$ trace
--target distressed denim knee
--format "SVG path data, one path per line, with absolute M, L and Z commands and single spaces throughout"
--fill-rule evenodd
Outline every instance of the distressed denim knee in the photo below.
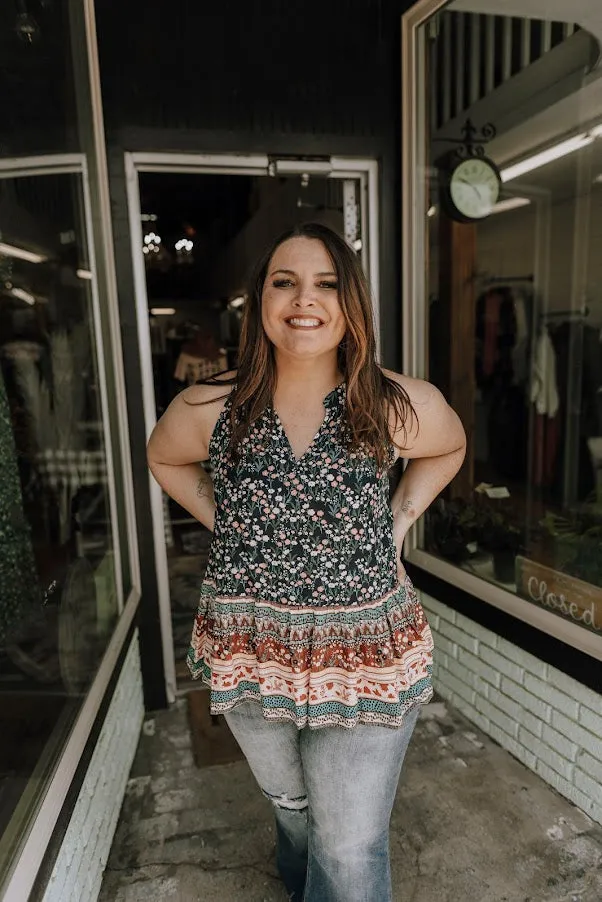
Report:
M 273 795 L 262 789 L 261 790 L 263 795 L 272 803 L 274 807 L 292 811 L 306 811 L 308 804 L 307 795 L 294 798 L 290 798 L 286 792 L 279 795 Z
M 287 793 L 272 794 L 262 789 L 262 793 L 272 804 L 275 816 L 277 837 L 277 866 L 289 895 L 290 902 L 301 902 L 304 896 L 308 857 L 308 802 L 307 795 L 292 797 Z

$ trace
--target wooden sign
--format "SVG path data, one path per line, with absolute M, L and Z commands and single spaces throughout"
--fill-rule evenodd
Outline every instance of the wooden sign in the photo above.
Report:
M 517 592 L 520 596 L 557 614 L 602 634 L 602 588 L 598 587 L 572 576 L 563 573 L 521 556 L 516 557 L 516 576 Z

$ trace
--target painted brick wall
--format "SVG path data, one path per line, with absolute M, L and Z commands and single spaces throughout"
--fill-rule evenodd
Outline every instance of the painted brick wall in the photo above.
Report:
M 139 655 L 138 636 L 136 632 L 129 649 L 95 749 L 47 888 L 42 902 L 94 902 L 98 897 L 105 868 L 140 733 L 144 712 Z
M 424 593 L 419 592 L 436 642 L 434 680 L 436 690 L 482 730 L 596 821 L 602 824 L 602 696 Z

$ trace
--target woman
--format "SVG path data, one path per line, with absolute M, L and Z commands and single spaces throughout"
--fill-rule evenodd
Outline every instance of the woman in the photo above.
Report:
M 389 858 L 389 820 L 403 760 L 420 709 L 431 697 L 432 638 L 424 614 L 399 558 L 407 530 L 455 475 L 464 458 L 465 436 L 459 420 L 433 385 L 379 368 L 376 362 L 369 290 L 356 255 L 338 235 L 320 224 L 305 224 L 282 236 L 259 264 L 243 315 L 238 372 L 186 389 L 172 402 L 151 436 L 148 453 L 150 468 L 163 489 L 214 533 L 188 660 L 191 673 L 211 686 L 211 711 L 223 713 L 276 817 L 279 869 L 291 900 L 310 902 L 389 902 L 392 898 Z M 390 503 L 387 471 L 400 455 L 411 460 Z M 209 458 L 214 466 L 213 485 L 198 462 Z

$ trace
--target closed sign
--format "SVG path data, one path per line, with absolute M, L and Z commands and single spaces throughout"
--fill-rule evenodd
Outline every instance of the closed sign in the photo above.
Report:
M 592 630 L 602 633 L 602 589 L 591 584 L 521 556 L 516 557 L 516 576 L 517 592 L 521 597 L 550 610 L 567 619 L 585 626 Z

